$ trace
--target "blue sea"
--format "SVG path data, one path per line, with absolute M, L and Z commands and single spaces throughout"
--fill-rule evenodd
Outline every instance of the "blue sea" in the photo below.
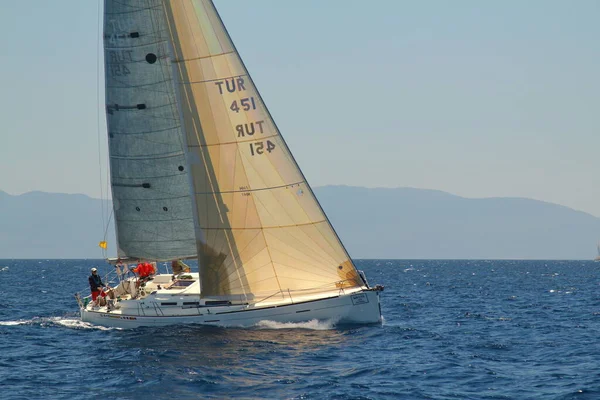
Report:
M 264 323 L 251 329 L 227 329 L 197 326 L 178 326 L 156 329 L 117 330 L 92 326 L 80 321 L 73 293 L 86 289 L 89 269 L 97 265 L 103 273 L 111 268 L 97 260 L 0 260 L 0 399 L 8 399 L 320 399 L 600 399 L 600 263 L 581 261 L 357 260 L 358 267 L 365 271 L 371 284 L 383 284 L 382 309 L 385 320 L 381 326 L 337 327 L 325 321 L 291 325 Z

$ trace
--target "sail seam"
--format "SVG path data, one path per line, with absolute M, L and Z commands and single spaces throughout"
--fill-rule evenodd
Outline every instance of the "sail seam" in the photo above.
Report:
M 336 262 L 337 256 L 335 249 L 323 234 L 322 234 L 315 222 L 315 226 L 320 235 L 318 236 L 322 239 L 329 245 L 327 246 L 323 246 L 316 240 L 308 234 L 302 229 L 300 231 L 310 242 L 316 246 L 332 260 Z M 302 238 L 299 238 L 289 231 L 285 231 L 284 233 L 290 236 L 292 240 L 299 242 L 310 248 L 312 246 L 304 242 Z M 327 220 L 323 220 L 317 224 L 321 224 Z M 330 252 L 334 252 L 333 256 Z
M 326 256 L 320 256 L 321 262 L 315 258 L 306 251 L 304 253 L 305 256 L 311 259 L 312 262 L 316 262 L 316 265 L 321 265 L 325 262 L 333 265 L 337 264 L 335 255 L 329 254 L 327 250 L 320 246 L 318 242 L 312 241 L 312 243 L 316 245 Z M 310 245 L 308 245 L 301 240 L 296 238 L 294 235 L 286 231 L 282 233 L 287 234 L 297 241 L 310 249 Z M 280 243 L 286 246 L 290 246 L 289 243 L 279 238 Z M 319 257 L 319 254 L 313 250 L 311 253 Z M 297 259 L 298 261 L 305 262 L 304 260 L 300 260 L 295 257 L 290 255 L 290 257 Z M 323 260 L 327 258 L 328 256 L 329 260 Z M 300 249 L 297 250 L 300 251 Z
M 111 108 L 113 112 L 114 111 L 134 111 L 149 110 L 161 108 L 171 107 L 177 104 L 173 103 L 168 103 L 156 105 L 150 107 L 145 103 L 139 103 L 147 106 L 141 110 L 138 106 L 138 104 L 134 105 L 120 105 L 117 103 L 112 104 L 106 104 L 107 108 Z
M 217 54 L 210 55 L 197 57 L 186 59 L 176 59 L 171 62 L 173 63 L 183 63 L 187 62 L 192 61 L 217 57 L 224 55 L 233 54 L 236 52 L 232 51 L 228 51 L 230 52 L 225 52 Z
M 147 198 L 118 198 L 119 201 L 124 202 L 129 202 L 127 201 L 136 202 L 147 202 L 158 201 L 175 200 L 185 198 L 190 196 L 186 195 L 180 195 L 182 196 L 177 196 L 161 198 L 145 199 Z M 189 218 L 184 218 L 187 219 L 191 219 L 191 217 L 187 217 Z
M 172 79 L 168 79 L 161 81 L 145 84 L 139 85 L 135 85 L 129 84 L 121 80 L 120 80 L 113 78 L 113 81 L 117 82 L 122 84 L 124 86 L 118 86 L 110 85 L 106 86 L 107 88 L 114 89 L 138 89 L 152 91 L 151 89 L 143 89 L 146 88 L 144 87 L 164 84 L 168 82 L 172 82 L 173 80 Z M 155 92 L 169 95 L 169 92 L 165 91 L 154 90 L 156 91 Z
M 171 158 L 179 157 L 185 155 L 182 153 L 177 153 L 175 154 L 153 154 L 142 156 L 128 156 L 130 157 L 116 155 L 109 157 L 112 159 L 138 161 L 136 160 L 142 161 Z M 172 175 L 165 175 L 168 176 L 174 176 L 178 174 L 174 174 Z
M 281 225 L 273 226 L 251 227 L 237 228 L 231 227 L 227 228 L 223 227 L 217 227 L 213 228 L 209 227 L 204 227 L 200 226 L 201 229 L 210 230 L 265 230 L 278 229 L 294 227 L 298 227 L 312 225 L 316 225 L 325 222 L 325 220 L 321 220 L 319 221 L 300 224 Z
M 176 130 L 180 128 L 182 126 L 178 125 L 176 125 L 178 126 L 161 129 L 148 131 L 136 132 L 118 132 L 114 131 L 110 132 L 111 134 L 116 135 L 139 135 L 157 133 L 163 132 L 171 130 Z
M 225 77 L 223 77 L 212 79 L 196 81 L 181 81 L 178 83 L 183 84 L 191 85 L 194 84 L 207 83 L 220 81 L 237 78 L 239 77 L 248 76 L 247 72 L 246 74 L 242 74 Z
M 189 239 L 174 239 L 166 238 L 162 240 L 131 240 L 127 242 L 130 243 L 146 243 L 165 242 L 195 242 L 195 240 Z
M 256 189 L 238 190 L 227 191 L 213 192 L 196 192 L 194 193 L 198 195 L 221 194 L 242 193 L 255 192 L 274 189 L 285 188 L 296 185 L 304 183 L 303 181 L 301 182 L 291 183 L 289 184 L 277 186 L 261 188 Z
M 115 1 L 115 3 L 120 5 L 124 7 L 128 7 L 133 9 L 128 11 L 114 12 L 105 12 L 106 15 L 122 15 L 134 13 L 138 12 L 142 12 L 150 10 L 159 10 L 162 6 L 141 7 L 136 7 L 129 4 L 118 2 Z
M 248 140 L 233 141 L 227 142 L 223 142 L 211 144 L 192 144 L 188 146 L 194 148 L 205 148 L 209 147 L 225 145 L 238 144 L 246 143 L 250 142 L 257 141 L 257 139 L 250 139 Z M 261 139 L 269 139 L 271 138 L 281 136 L 277 133 L 269 136 L 261 136 Z
M 130 45 L 115 47 L 109 47 L 105 46 L 105 51 L 128 49 L 137 49 L 143 47 L 150 47 L 161 43 L 165 43 L 167 41 L 163 40 L 158 41 L 146 43 L 138 45 Z M 110 40 L 106 38 L 105 38 L 105 40 Z M 150 36 L 152 35 L 147 35 Z
M 145 58 L 143 59 L 134 60 L 130 61 L 126 62 L 127 61 L 113 63 L 109 62 L 104 63 L 109 66 L 114 65 L 125 65 L 144 64 L 148 62 Z M 163 60 L 168 59 L 168 56 L 161 56 L 157 57 L 157 60 Z M 154 46 L 149 46 L 152 47 Z

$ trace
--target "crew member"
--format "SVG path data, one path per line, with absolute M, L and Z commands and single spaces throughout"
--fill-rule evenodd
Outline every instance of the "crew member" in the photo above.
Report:
M 90 277 L 88 279 L 90 286 L 92 296 L 92 300 L 95 301 L 98 296 L 101 292 L 104 286 L 105 286 L 101 279 L 101 277 L 99 276 L 96 268 L 92 268 Z

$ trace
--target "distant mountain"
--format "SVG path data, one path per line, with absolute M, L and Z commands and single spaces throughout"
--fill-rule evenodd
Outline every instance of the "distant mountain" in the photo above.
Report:
M 102 201 L 79 194 L 68 194 L 37 192 L 32 192 L 17 196 L 13 196 L 0 191 L 0 259 L 5 258 L 101 258 L 102 254 L 98 244 L 102 240 L 105 230 L 102 223 Z M 114 229 L 111 225 L 108 232 L 110 244 L 115 242 Z M 106 210 L 107 203 L 103 203 Z
M 600 236 L 600 218 L 559 205 L 523 198 L 496 198 L 478 199 L 464 198 L 440 191 L 408 188 L 368 188 L 341 186 L 316 187 L 315 192 L 333 225 L 353 258 L 402 258 L 499 259 L 594 259 L 596 242 Z M 15 196 L 0 191 L 0 258 L 98 258 L 102 255 L 97 245 L 104 233 L 101 215 L 102 201 L 82 195 L 33 192 Z M 108 227 L 110 255 L 115 254 L 113 224 Z
M 338 186 L 325 186 L 315 190 L 322 205 L 353 258 L 408 258 L 475 259 L 592 259 L 595 251 L 595 244 L 600 236 L 600 219 L 592 215 L 555 204 L 523 198 L 464 198 L 441 191 L 409 188 L 369 188 Z

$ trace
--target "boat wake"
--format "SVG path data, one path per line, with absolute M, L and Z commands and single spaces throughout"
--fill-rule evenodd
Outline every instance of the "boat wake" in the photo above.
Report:
M 93 325 L 91 324 L 72 317 L 34 317 L 34 318 L 26 320 L 25 319 L 12 321 L 0 321 L 0 326 L 19 326 L 23 325 L 36 326 L 41 326 L 45 327 L 50 326 L 59 326 L 74 329 L 83 329 L 106 330 L 111 330 L 120 329 Z
M 316 320 L 312 320 L 304 322 L 292 322 L 284 323 L 266 320 L 258 322 L 255 326 L 260 329 L 296 329 L 319 330 L 330 330 L 335 329 L 336 321 L 332 320 L 321 321 L 314 319 Z

